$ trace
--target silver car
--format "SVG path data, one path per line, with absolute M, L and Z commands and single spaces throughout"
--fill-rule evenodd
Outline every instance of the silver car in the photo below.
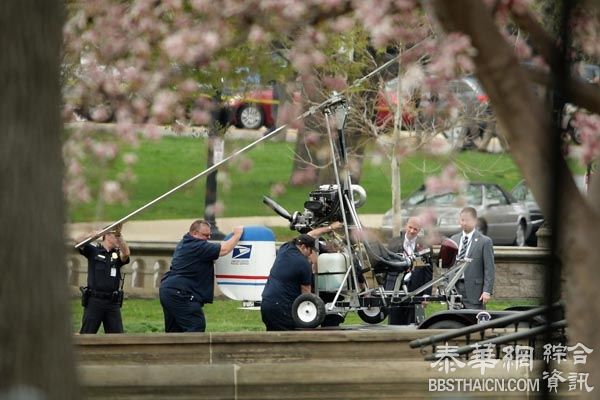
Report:
M 496 184 L 486 183 L 469 183 L 462 193 L 427 194 L 424 185 L 402 202 L 402 226 L 409 216 L 418 215 L 427 209 L 435 210 L 437 228 L 442 235 L 449 236 L 459 232 L 458 217 L 461 209 L 466 206 L 472 206 L 477 210 L 478 216 L 482 218 L 487 225 L 487 234 L 492 240 L 495 245 L 511 245 L 524 246 L 531 232 L 531 224 L 529 212 L 525 205 L 515 200 L 513 196 Z M 392 232 L 392 214 L 390 209 L 383 217 L 382 229 L 388 234 Z

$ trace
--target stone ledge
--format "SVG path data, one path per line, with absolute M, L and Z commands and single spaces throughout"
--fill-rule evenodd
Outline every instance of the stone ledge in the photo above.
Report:
M 361 361 L 347 362 L 313 361 L 297 364 L 263 363 L 239 365 L 235 364 L 209 365 L 185 364 L 165 365 L 105 366 L 79 365 L 81 381 L 88 398 L 153 399 L 163 398 L 176 399 L 345 399 L 372 398 L 430 398 L 434 397 L 453 398 L 498 398 L 497 392 L 428 392 L 428 380 L 432 378 L 477 379 L 539 378 L 541 369 L 538 361 L 533 371 L 523 368 L 518 371 L 507 371 L 501 367 L 487 368 L 483 377 L 478 369 L 464 367 L 448 374 L 439 371 L 428 362 L 398 360 L 394 361 Z M 516 392 L 502 392 L 502 397 L 523 398 L 525 393 Z M 568 386 L 567 382 L 560 385 L 560 397 L 577 392 L 567 392 Z M 563 363 L 561 369 L 565 374 L 575 370 L 570 363 Z

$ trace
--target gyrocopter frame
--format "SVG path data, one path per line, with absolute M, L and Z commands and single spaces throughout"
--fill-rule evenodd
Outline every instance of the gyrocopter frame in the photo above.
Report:
M 292 315 L 298 327 L 313 328 L 322 324 L 329 315 L 343 315 L 351 311 L 357 311 L 361 319 L 370 323 L 378 323 L 384 320 L 390 308 L 429 301 L 444 301 L 451 310 L 461 308 L 461 299 L 454 288 L 470 260 L 461 260 L 440 277 L 411 292 L 403 284 L 405 274 L 413 267 L 422 267 L 421 261 L 429 258 L 430 250 L 419 253 L 415 259 L 387 251 L 382 245 L 374 249 L 356 211 L 366 200 L 366 191 L 353 183 L 347 163 L 348 157 L 344 133 L 344 127 L 348 110 L 347 102 L 343 96 L 334 92 L 332 96 L 320 106 L 325 118 L 335 182 L 329 185 L 323 185 L 309 194 L 309 200 L 304 203 L 304 211 L 291 214 L 267 195 L 262 200 L 278 214 L 290 222 L 290 228 L 302 233 L 339 221 L 344 227 L 343 235 L 335 235 L 334 239 L 336 251 L 319 254 L 315 276 L 314 293 L 300 295 L 293 304 Z M 366 279 L 360 279 L 361 275 L 371 270 L 375 276 L 387 273 L 399 273 L 393 290 L 386 290 L 376 278 L 374 287 L 370 288 Z M 435 285 L 437 292 L 434 296 L 421 295 L 425 290 Z M 314 251 L 319 252 L 318 242 Z M 372 261 L 377 267 L 371 269 Z

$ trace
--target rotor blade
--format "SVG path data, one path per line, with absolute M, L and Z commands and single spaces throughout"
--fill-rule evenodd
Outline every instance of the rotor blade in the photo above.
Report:
M 276 202 L 272 199 L 267 196 L 263 196 L 263 203 L 267 205 L 268 206 L 279 215 L 284 218 L 291 222 L 292 221 L 292 217 L 290 213 Z
M 287 125 L 282 125 L 282 126 L 265 135 L 241 149 L 201 172 L 163 194 L 136 210 L 112 224 L 104 228 L 97 235 L 101 235 L 118 225 L 123 223 L 139 213 L 172 194 L 191 183 L 202 177 L 207 175 L 216 170 L 222 165 L 226 163 L 233 158 L 245 152 L 254 147 L 258 144 L 267 140 L 279 133 Z M 88 238 L 74 246 L 77 248 L 91 241 L 94 238 Z

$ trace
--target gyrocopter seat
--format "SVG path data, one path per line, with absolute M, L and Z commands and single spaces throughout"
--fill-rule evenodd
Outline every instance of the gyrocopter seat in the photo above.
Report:
M 439 254 L 439 259 L 441 260 L 441 264 L 442 268 L 448 268 L 452 267 L 456 258 L 458 251 L 458 247 L 457 243 L 453 240 L 449 238 L 444 238 L 442 241 Z
M 389 252 L 389 253 L 382 255 L 372 266 L 374 273 L 379 274 L 379 273 L 396 272 L 400 273 L 404 272 L 411 267 L 411 260 L 403 254 L 398 254 Z

